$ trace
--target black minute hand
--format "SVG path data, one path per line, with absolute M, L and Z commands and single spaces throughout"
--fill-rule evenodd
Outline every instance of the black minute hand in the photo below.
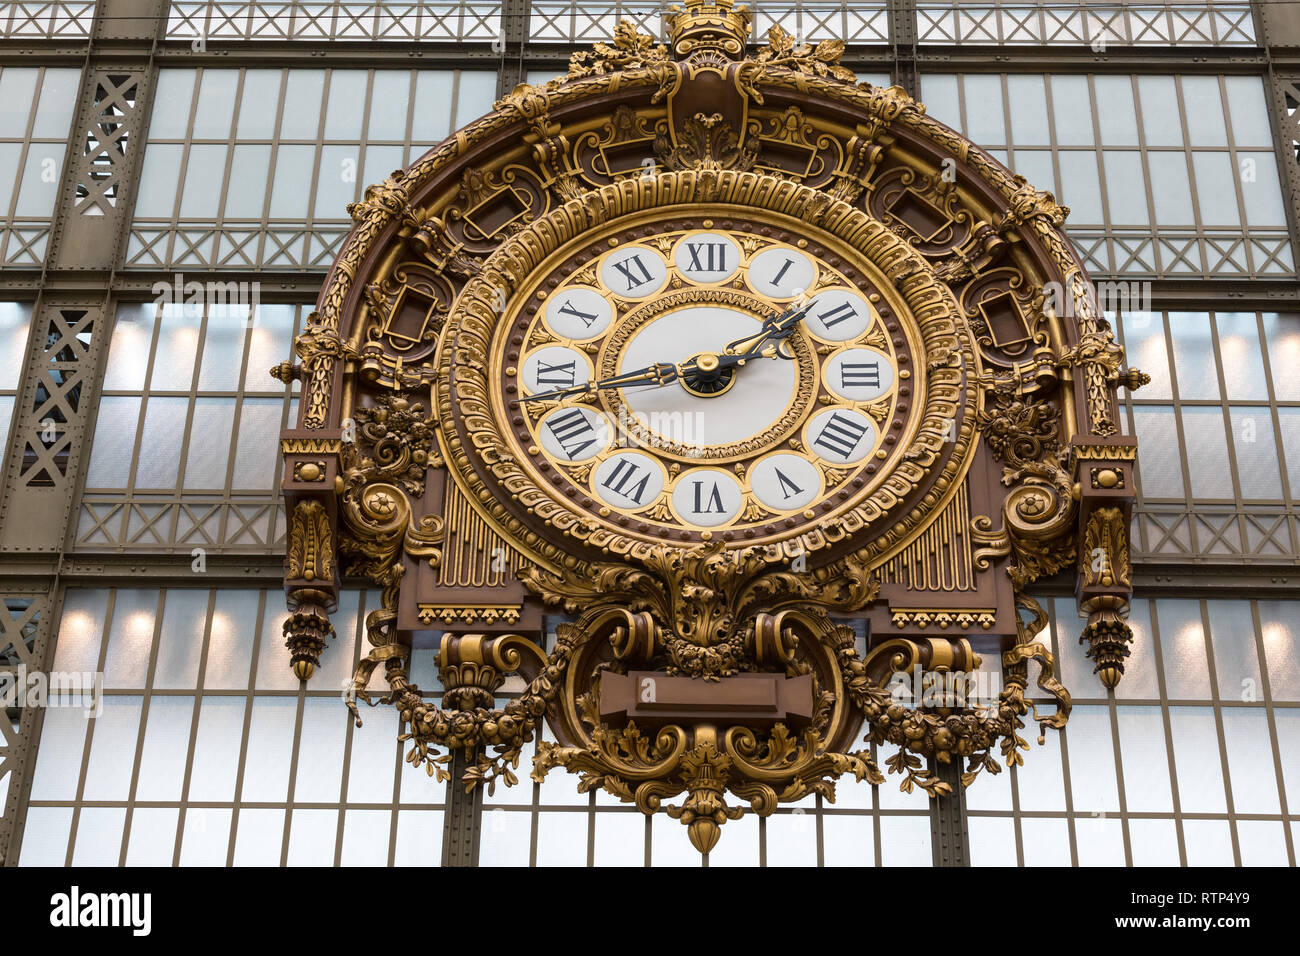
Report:
M 649 384 L 664 385 L 676 380 L 679 373 L 676 365 L 669 363 L 657 363 L 644 368 L 627 372 L 605 379 L 565 388 L 538 393 L 521 398 L 515 403 L 561 399 L 572 395 L 587 394 L 604 389 L 619 388 L 637 384 Z

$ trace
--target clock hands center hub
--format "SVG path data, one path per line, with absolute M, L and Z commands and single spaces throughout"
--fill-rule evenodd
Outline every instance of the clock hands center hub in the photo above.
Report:
M 729 391 L 736 381 L 736 363 L 730 363 L 724 366 L 718 354 L 713 352 L 700 352 L 682 365 L 682 373 L 678 381 L 686 391 L 693 395 L 706 398 L 715 397 Z

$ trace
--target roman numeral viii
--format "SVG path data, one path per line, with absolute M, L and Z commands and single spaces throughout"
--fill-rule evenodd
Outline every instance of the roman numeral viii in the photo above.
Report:
M 596 432 L 581 410 L 571 409 L 550 418 L 547 423 L 548 428 L 564 450 L 566 458 L 575 459 L 596 442 Z
M 825 422 L 813 444 L 825 449 L 843 460 L 847 460 L 868 430 L 867 424 L 836 412 Z

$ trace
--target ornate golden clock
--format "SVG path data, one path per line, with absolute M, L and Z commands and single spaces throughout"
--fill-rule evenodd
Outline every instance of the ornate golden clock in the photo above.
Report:
M 883 779 L 860 738 L 903 748 L 889 768 L 938 797 L 1018 753 L 1030 659 L 1057 708 L 1034 719 L 1061 727 L 1070 705 L 1037 634 L 1044 615 L 1025 591 L 1033 581 L 1074 568 L 1087 639 L 1101 678 L 1113 687 L 1127 653 L 1127 534 L 1134 442 L 1116 433 L 1115 387 L 1138 383 L 1089 300 L 1087 281 L 1060 229 L 1066 211 L 930 117 L 900 90 L 857 85 L 832 42 L 801 48 L 775 29 L 765 48 L 747 57 L 748 11 L 701 0 L 670 16 L 671 50 L 621 25 L 613 43 L 574 57 L 568 76 L 506 96 L 496 110 L 381 186 L 371 187 L 292 364 L 276 373 L 305 381 L 301 422 L 283 436 L 289 516 L 287 645 L 304 680 L 324 647 L 340 580 L 363 577 L 385 588 L 353 692 L 365 698 L 374 670 L 382 668 L 418 762 L 445 776 L 453 764 L 468 783 L 512 781 L 522 748 L 546 719 L 560 743 L 540 745 L 534 777 L 560 766 L 651 813 L 664 808 L 706 853 L 725 821 L 815 793 L 833 797 L 835 778 Z M 980 663 L 972 636 L 1002 655 L 1004 690 L 993 700 L 904 707 L 886 688 L 895 675 L 968 674 Z M 438 706 L 409 682 L 409 648 L 436 641 L 445 695 Z M 523 675 L 528 690 L 500 709 L 494 696 L 509 672 Z M 855 646 L 854 619 L 869 633 L 865 656 Z
M 448 408 L 459 382 L 489 389 L 492 409 L 481 419 L 465 421 L 462 439 L 470 445 L 501 442 L 520 469 L 518 479 L 534 485 L 574 520 L 545 511 L 549 525 L 572 536 L 574 548 L 594 539 L 603 551 L 626 555 L 664 541 L 781 546 L 787 555 L 828 548 L 837 542 L 825 529 L 870 502 L 925 419 L 927 372 L 914 361 L 926 344 L 906 302 L 869 260 L 830 234 L 782 214 L 752 219 L 753 211 L 716 204 L 717 219 L 684 201 L 677 216 L 621 217 L 604 229 L 581 233 L 511 293 L 482 357 L 446 355 Z M 653 207 L 663 184 L 637 179 L 634 190 Z

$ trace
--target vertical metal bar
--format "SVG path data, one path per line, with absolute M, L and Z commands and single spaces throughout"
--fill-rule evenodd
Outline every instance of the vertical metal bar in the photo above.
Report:
M 962 767 L 959 762 L 950 761 L 946 763 L 931 760 L 930 768 L 938 778 L 952 788 L 951 794 L 930 799 L 930 822 L 933 866 L 938 867 L 970 867 L 969 839 L 966 818 L 965 795 L 961 780 Z
M 468 794 L 461 780 L 469 765 L 462 752 L 458 750 L 453 753 L 450 765 L 451 779 L 447 785 L 443 836 L 442 867 L 476 867 L 478 862 L 481 826 L 482 802 L 482 787 L 476 787 Z

